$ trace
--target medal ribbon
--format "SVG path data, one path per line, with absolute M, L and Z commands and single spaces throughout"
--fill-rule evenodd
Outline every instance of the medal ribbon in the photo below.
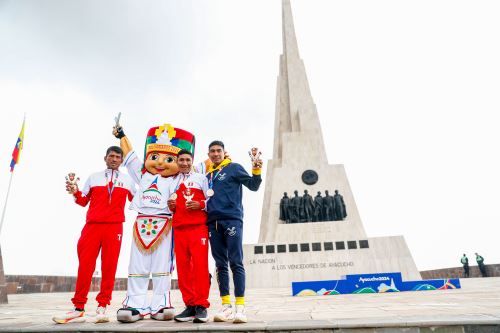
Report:
M 187 177 L 186 178 L 186 174 L 183 174 L 183 179 L 180 181 L 179 182 L 174 191 L 175 194 L 179 188 L 185 181 Z
M 171 199 L 176 200 L 172 198 L 176 197 L 175 198 L 178 196 L 177 195 L 176 193 L 177 191 L 181 185 L 182 184 L 185 182 L 186 178 L 186 174 L 181 174 L 183 175 L 183 179 L 178 181 L 180 182 L 177 184 L 175 189 L 171 195 L 169 199 L 169 200 Z
M 214 176 L 214 172 L 212 172 L 210 177 L 209 184 L 209 189 L 212 189 L 213 185 L 214 179 L 215 178 L 216 179 L 219 174 L 224 168 L 223 166 L 216 174 L 215 177 Z
M 116 176 L 114 182 L 113 181 L 114 170 L 112 170 L 112 172 L 110 182 L 112 182 L 112 186 L 110 189 L 109 183 L 107 179 L 107 171 L 106 174 L 106 185 L 108 190 L 108 194 L 109 202 L 111 202 L 112 194 L 115 188 L 115 184 L 116 186 L 118 176 Z

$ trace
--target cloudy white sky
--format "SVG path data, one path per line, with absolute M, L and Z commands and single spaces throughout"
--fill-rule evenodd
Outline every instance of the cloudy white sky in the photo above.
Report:
M 74 170 L 82 179 L 104 167 L 103 156 L 107 146 L 118 143 L 110 134 L 114 116 L 122 111 L 122 123 L 133 144 L 141 151 L 146 132 L 150 126 L 168 122 L 197 134 L 197 160 L 204 160 L 207 143 L 214 139 L 223 139 L 236 162 L 247 163 L 249 146 L 259 145 L 267 158 L 272 155 L 275 90 L 281 44 L 281 2 L 277 0 L 89 1 L 0 1 L 0 198 L 3 203 L 8 183 L 11 154 L 25 112 L 27 119 L 24 149 L 14 175 L 10 200 L 0 240 L 6 274 L 52 274 L 75 275 L 77 267 L 76 246 L 86 210 L 76 206 L 64 190 L 64 174 Z M 500 83 L 500 3 L 496 1 L 371 1 L 294 0 L 292 4 L 298 41 L 322 125 L 330 164 L 344 164 L 368 236 L 404 235 L 419 270 L 457 266 L 462 253 L 480 252 L 488 263 L 500 263 L 498 240 L 500 217 L 499 99 Z M 263 190 L 258 193 L 245 192 L 245 243 L 255 243 L 258 238 Z M 134 212 L 129 212 L 118 275 L 126 276 Z

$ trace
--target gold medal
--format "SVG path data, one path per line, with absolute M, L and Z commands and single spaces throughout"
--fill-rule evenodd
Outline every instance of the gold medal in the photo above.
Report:
M 172 200 L 176 200 L 177 198 L 177 194 L 175 193 L 173 193 L 170 197 L 169 199 Z
M 207 194 L 208 197 L 212 197 L 214 194 L 214 190 L 212 189 L 208 189 L 206 194 Z

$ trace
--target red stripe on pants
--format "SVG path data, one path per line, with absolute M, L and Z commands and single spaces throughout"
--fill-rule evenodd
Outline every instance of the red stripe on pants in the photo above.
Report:
M 199 305 L 207 308 L 211 305 L 208 300 L 210 284 L 209 278 L 208 257 L 209 240 L 208 237 L 208 227 L 205 225 L 193 225 L 174 228 L 174 246 L 176 258 L 179 288 L 182 294 L 183 300 L 186 306 L 195 306 Z
M 87 301 L 87 297 L 91 284 L 97 258 L 101 250 L 101 269 L 102 275 L 100 291 L 96 298 L 99 306 L 106 306 L 110 304 L 120 250 L 121 246 L 123 225 L 122 223 L 87 223 L 83 229 L 77 247 L 79 263 L 75 294 L 72 300 L 75 307 L 80 308 L 84 308 Z

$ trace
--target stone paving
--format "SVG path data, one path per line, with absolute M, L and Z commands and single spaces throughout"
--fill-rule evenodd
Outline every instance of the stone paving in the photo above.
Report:
M 218 323 L 198 324 L 189 323 L 161 322 L 148 319 L 132 324 L 123 324 L 116 321 L 114 314 L 126 292 L 115 292 L 113 301 L 109 311 L 112 322 L 104 324 L 94 324 L 90 315 L 86 323 L 59 325 L 51 322 L 52 315 L 70 310 L 71 293 L 9 295 L 9 305 L 0 305 L 0 332 L 47 332 L 56 331 L 77 332 L 92 331 L 111 332 L 207 331 L 297 331 L 312 330 L 330 332 L 335 329 L 346 332 L 356 328 L 371 328 L 353 332 L 390 332 L 402 330 L 406 332 L 424 332 L 418 329 L 424 327 L 447 329 L 441 332 L 468 332 L 464 325 L 473 325 L 470 332 L 475 332 L 477 327 L 481 328 L 481 332 L 500 332 L 500 278 L 477 278 L 461 280 L 462 289 L 454 290 L 394 293 L 301 297 L 291 297 L 291 289 L 255 289 L 247 291 L 247 314 L 250 322 L 246 324 Z M 173 304 L 180 311 L 183 307 L 179 291 L 175 289 L 172 293 Z M 211 316 L 219 306 L 217 294 L 214 290 L 209 297 L 213 305 L 208 312 Z M 97 305 L 93 299 L 97 293 L 91 293 L 87 310 L 89 315 Z

